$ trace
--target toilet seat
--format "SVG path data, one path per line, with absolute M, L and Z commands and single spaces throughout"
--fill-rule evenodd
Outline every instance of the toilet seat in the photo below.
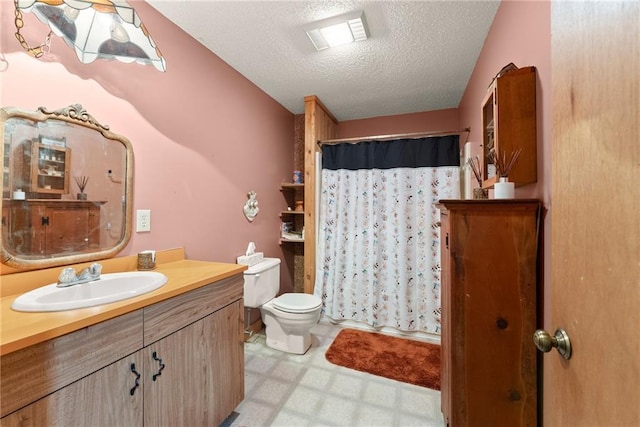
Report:
M 321 299 L 314 295 L 302 293 L 286 293 L 272 300 L 273 307 L 284 312 L 293 313 L 306 313 L 311 312 L 319 308 L 322 304 Z

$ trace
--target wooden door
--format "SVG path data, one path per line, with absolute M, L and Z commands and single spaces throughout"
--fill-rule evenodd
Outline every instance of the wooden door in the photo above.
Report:
M 572 342 L 573 354 L 570 360 L 564 360 L 554 351 L 544 356 L 544 398 L 543 417 L 545 426 L 640 426 L 640 243 L 640 2 L 571 2 L 559 1 L 552 4 L 552 108 L 553 120 L 552 165 L 550 317 L 545 320 L 545 326 L 550 334 L 558 327 L 565 329 Z

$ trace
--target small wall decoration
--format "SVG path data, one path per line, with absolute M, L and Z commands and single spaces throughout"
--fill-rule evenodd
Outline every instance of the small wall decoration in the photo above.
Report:
M 259 211 L 258 202 L 256 198 L 257 193 L 251 190 L 247 195 L 248 199 L 244 206 L 243 211 L 245 216 L 249 222 L 252 222 L 257 215 Z

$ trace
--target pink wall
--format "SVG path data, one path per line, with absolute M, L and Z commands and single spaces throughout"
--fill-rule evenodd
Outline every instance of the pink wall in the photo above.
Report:
M 537 90 L 538 150 L 538 183 L 520 187 L 516 191 L 516 197 L 527 197 L 542 198 L 547 204 L 550 194 L 550 154 L 551 118 L 550 91 L 551 87 L 550 22 L 550 3 L 546 1 L 528 1 L 506 0 L 501 3 L 476 65 L 459 106 L 460 127 L 471 127 L 470 141 L 475 142 L 474 149 L 477 154 L 481 154 L 480 143 L 482 139 L 480 106 L 489 84 L 501 68 L 511 62 L 520 67 L 533 66 L 537 68 L 538 86 Z
M 551 155 L 552 133 L 551 88 L 551 10 L 549 1 L 529 1 L 503 0 L 499 8 L 459 107 L 460 127 L 471 127 L 470 141 L 479 143 L 482 139 L 480 106 L 487 87 L 497 72 L 505 65 L 511 62 L 520 67 L 527 66 L 536 66 L 538 82 L 537 89 L 538 183 L 516 188 L 516 198 L 537 198 L 542 200 L 547 212 L 551 207 Z M 548 211 L 544 222 L 543 239 L 544 261 L 543 280 L 546 287 L 550 282 L 551 249 L 550 244 L 550 215 Z M 480 152 L 479 145 L 475 145 L 478 155 Z
M 175 26 L 143 1 L 131 2 L 167 60 L 167 70 L 164 74 L 150 66 L 98 60 L 91 64 L 81 64 L 71 49 L 54 35 L 51 54 L 38 61 L 22 51 L 14 36 L 13 2 L 0 1 L 0 49 L 8 69 L 0 73 L 1 84 L 0 105 L 34 109 L 41 105 L 53 109 L 79 102 L 99 121 L 130 140 L 135 152 L 135 180 L 134 209 L 151 209 L 152 231 L 147 233 L 135 233 L 122 255 L 128 255 L 144 249 L 165 249 L 182 246 L 190 258 L 234 263 L 237 255 L 243 254 L 249 241 L 255 241 L 258 249 L 268 255 L 283 257 L 279 244 L 279 212 L 287 206 L 278 188 L 281 182 L 290 179 L 293 166 L 293 115 L 220 59 Z M 29 44 L 38 45 L 44 38 L 47 29 L 30 14 L 26 14 L 23 33 Z M 252 224 L 245 219 L 242 209 L 250 190 L 257 191 L 260 212 Z M 283 286 L 290 287 L 290 278 L 283 276 Z
M 533 66 L 537 67 L 537 89 L 538 183 L 516 188 L 516 198 L 540 198 L 548 211 L 551 206 L 551 23 L 550 2 L 538 0 L 534 1 L 503 0 L 499 8 L 458 109 L 454 109 L 394 116 L 390 116 L 341 122 L 339 126 L 339 137 L 342 138 L 411 132 L 460 129 L 471 127 L 469 141 L 476 142 L 473 146 L 475 153 L 480 154 L 481 130 L 481 104 L 489 84 L 500 69 L 511 62 L 520 67 Z M 544 283 L 549 283 L 551 251 L 550 244 L 550 216 L 547 212 L 544 224 Z
M 132 2 L 167 60 L 167 73 L 160 73 L 152 67 L 101 61 L 86 65 L 79 63 L 73 52 L 54 36 L 53 54 L 41 60 L 32 59 L 20 50 L 13 34 L 13 7 L 11 2 L 0 1 L 1 34 L 0 49 L 8 63 L 8 69 L 0 74 L 2 89 L 0 104 L 34 108 L 41 105 L 56 108 L 79 102 L 94 116 L 131 140 L 136 154 L 135 209 L 152 209 L 152 232 L 134 235 L 124 255 L 148 248 L 161 249 L 184 245 L 190 258 L 233 262 L 251 239 L 268 255 L 283 256 L 277 244 L 279 224 L 278 213 L 285 205 L 278 188 L 281 181 L 290 180 L 293 161 L 293 115 L 143 2 Z M 538 183 L 517 188 L 517 197 L 538 197 L 550 208 L 550 162 L 551 126 L 550 93 L 550 2 L 504 0 L 500 7 L 458 109 L 453 109 L 346 121 L 339 124 L 339 138 L 412 132 L 450 130 L 471 127 L 470 141 L 481 141 L 480 104 L 490 81 L 503 66 L 511 62 L 519 66 L 536 65 L 538 73 Z M 261 212 L 253 223 L 248 223 L 241 214 L 248 190 L 257 191 Z M 42 40 L 47 32 L 32 16 L 27 16 L 25 35 L 33 45 Z M 283 285 L 287 290 L 291 285 L 285 277 Z
M 441 110 L 399 115 L 344 121 L 339 123 L 338 132 L 338 138 L 344 138 L 385 135 L 403 133 L 442 131 L 458 130 L 458 109 Z

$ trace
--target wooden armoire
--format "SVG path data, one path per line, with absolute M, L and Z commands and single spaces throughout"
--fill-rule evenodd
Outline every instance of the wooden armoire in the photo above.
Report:
M 446 425 L 453 427 L 478 426 L 513 426 L 537 426 L 537 354 L 532 338 L 537 326 L 537 265 L 541 203 L 537 200 L 525 199 L 492 200 L 442 200 L 438 206 L 441 211 L 441 250 L 442 362 L 441 375 L 442 409 Z

